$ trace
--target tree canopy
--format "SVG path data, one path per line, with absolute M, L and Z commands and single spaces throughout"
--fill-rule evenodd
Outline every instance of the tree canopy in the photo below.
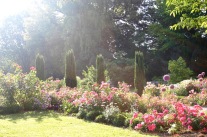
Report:
M 175 30 L 177 29 L 184 28 L 182 29 L 187 28 L 188 30 L 193 29 L 200 29 L 205 31 L 206 34 L 207 32 L 207 1 L 203 0 L 167 0 L 166 3 L 167 6 L 171 15 L 175 17 L 175 16 L 179 16 L 180 17 L 180 21 L 170 27 L 170 28 Z
M 0 56 L 1 60 L 7 60 L 16 62 L 22 66 L 24 71 L 28 71 L 30 66 L 34 66 L 36 53 L 38 53 L 44 56 L 45 62 L 46 77 L 63 78 L 64 74 L 64 58 L 67 50 L 72 49 L 76 58 L 77 75 L 81 76 L 82 71 L 95 64 L 96 56 L 102 54 L 112 72 L 117 72 L 118 67 L 123 72 L 121 80 L 127 79 L 124 73 L 131 71 L 131 64 L 127 60 L 133 60 L 136 51 L 143 51 L 146 73 L 146 78 L 149 80 L 162 75 L 168 73 L 167 66 L 169 60 L 177 60 L 181 55 L 191 69 L 198 73 L 207 69 L 206 61 L 207 57 L 207 41 L 205 32 L 206 28 L 205 24 L 206 22 L 205 1 L 182 0 L 51 0 L 45 0 L 34 4 L 34 8 L 16 15 L 11 16 L 6 19 L 0 28 Z M 130 76 L 127 81 L 131 81 Z

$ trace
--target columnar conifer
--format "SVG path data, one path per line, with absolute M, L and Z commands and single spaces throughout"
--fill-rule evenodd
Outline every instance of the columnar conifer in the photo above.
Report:
M 45 62 L 44 61 L 44 57 L 42 55 L 38 54 L 37 53 L 36 60 L 36 76 L 41 80 L 45 80 L 45 73 L 44 66 Z
M 70 87 L 72 88 L 77 87 L 76 71 L 75 57 L 73 51 L 74 50 L 70 50 L 66 53 L 65 64 L 65 80 L 66 86 Z
M 102 81 L 105 81 L 105 77 L 104 72 L 105 70 L 104 59 L 102 55 L 98 55 L 96 59 L 96 70 L 97 68 L 96 79 L 98 84 L 101 84 Z
M 136 52 L 135 53 L 135 63 L 134 78 L 134 85 L 136 89 L 138 94 L 141 96 L 142 96 L 144 88 L 144 87 L 146 84 L 145 72 L 144 67 L 144 60 L 143 53 L 139 51 L 138 51 Z

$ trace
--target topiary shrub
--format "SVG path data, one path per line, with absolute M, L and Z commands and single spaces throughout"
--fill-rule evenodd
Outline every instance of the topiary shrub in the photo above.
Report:
M 44 65 L 45 64 L 43 56 L 39 54 L 37 54 L 36 59 L 36 76 L 41 80 L 45 80 L 45 76 Z
M 103 114 L 98 115 L 95 119 L 95 122 L 102 123 L 106 123 L 106 120 Z
M 170 83 L 177 83 L 183 80 L 187 79 L 191 78 L 189 77 L 193 74 L 193 70 L 192 72 L 189 68 L 187 68 L 185 60 L 181 57 L 179 57 L 178 60 L 170 60 L 168 64 L 168 69 L 170 72 Z
M 136 89 L 139 96 L 142 96 L 144 88 L 144 87 L 146 84 L 145 72 L 144 67 L 144 60 L 143 53 L 139 51 L 138 51 L 136 52 L 135 53 L 135 62 L 134 77 L 134 83 L 135 89 Z
M 114 126 L 121 127 L 125 125 L 125 123 L 126 117 L 122 114 L 118 114 L 114 115 L 114 119 L 113 117 L 112 123 Z
M 66 54 L 65 65 L 65 80 L 66 86 L 67 86 L 72 88 L 77 87 L 76 71 L 75 57 L 74 56 L 73 50 L 69 50 Z
M 102 81 L 105 81 L 105 75 L 104 74 L 105 70 L 104 59 L 102 55 L 98 55 L 96 59 L 96 67 L 97 71 L 96 76 L 96 80 L 98 84 L 101 84 Z

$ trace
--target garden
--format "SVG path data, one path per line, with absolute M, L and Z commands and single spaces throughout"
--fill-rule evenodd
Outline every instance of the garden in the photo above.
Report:
M 65 71 L 65 78 L 61 80 L 52 78 L 44 79 L 44 58 L 39 54 L 36 59 L 36 67 L 31 67 L 29 73 L 22 73 L 22 67 L 17 64 L 13 64 L 12 69 L 13 73 L 8 73 L 0 72 L 0 83 L 1 105 L 0 113 L 5 114 L 18 113 L 34 111 L 50 111 L 48 112 L 54 111 L 62 115 L 74 117 L 88 121 L 105 124 L 137 131 L 140 133 L 150 133 L 153 135 L 163 135 L 167 136 L 181 134 L 195 135 L 193 133 L 207 133 L 207 112 L 206 108 L 207 102 L 207 80 L 205 77 L 205 72 L 203 72 L 194 79 L 187 79 L 175 84 L 171 84 L 174 75 L 173 70 L 171 75 L 167 74 L 163 76 L 163 80 L 159 83 L 154 82 L 146 82 L 145 78 L 143 56 L 142 52 L 136 52 L 135 60 L 134 83 L 138 87 L 134 87 L 123 82 L 119 82 L 117 87 L 112 87 L 110 81 L 105 82 L 108 77 L 104 65 L 104 59 L 102 55 L 97 55 L 96 68 L 90 66 L 88 70 L 83 72 L 84 78 L 78 78 L 75 74 L 75 60 L 72 49 L 66 54 Z M 188 73 L 189 69 L 185 66 L 179 66 L 182 71 L 180 73 Z M 176 61 L 169 63 L 169 66 L 173 64 L 177 67 L 176 64 L 183 60 L 181 58 Z
M 202 0 L 96 0 L 1 0 L 0 4 L 0 131 L 0 137 L 11 136 L 38 136 L 43 137 L 47 136 L 98 137 L 135 137 L 144 136 L 200 137 L 207 136 L 207 13 L 207 1 Z

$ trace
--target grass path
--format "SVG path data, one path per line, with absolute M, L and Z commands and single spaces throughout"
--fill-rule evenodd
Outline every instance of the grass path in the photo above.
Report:
M 0 137 L 148 137 L 151 135 L 147 135 L 139 134 L 138 132 L 129 130 L 127 129 L 118 128 L 106 125 L 91 122 L 87 122 L 73 117 L 63 116 L 59 114 L 52 112 L 26 112 L 28 113 L 24 113 L 8 115 L 4 116 L 0 115 Z

